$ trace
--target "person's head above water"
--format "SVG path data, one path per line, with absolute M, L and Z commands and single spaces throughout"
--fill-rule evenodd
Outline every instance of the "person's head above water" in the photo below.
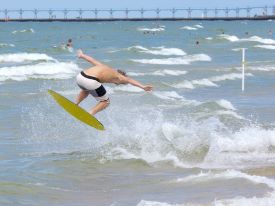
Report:
M 66 46 L 68 47 L 72 47 L 72 39 L 68 39 Z

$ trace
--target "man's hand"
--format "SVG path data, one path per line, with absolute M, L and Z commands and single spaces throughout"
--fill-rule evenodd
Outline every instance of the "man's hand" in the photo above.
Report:
M 77 49 L 77 54 L 78 58 L 82 58 L 83 57 L 83 53 L 81 49 L 79 49 L 78 51 Z
M 146 85 L 142 88 L 146 91 L 152 91 L 153 90 L 153 86 L 149 85 Z
M 87 55 L 83 53 L 81 49 L 80 49 L 78 50 L 77 51 L 77 55 L 78 57 L 83 59 L 95 65 L 102 65 L 104 64 L 90 56 Z

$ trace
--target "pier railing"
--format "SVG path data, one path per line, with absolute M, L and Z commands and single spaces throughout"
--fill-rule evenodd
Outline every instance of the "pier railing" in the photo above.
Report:
M 249 19 L 275 19 L 275 5 L 273 6 L 254 7 L 218 8 L 186 8 L 182 9 L 180 8 L 162 9 L 158 8 L 154 9 L 146 9 L 142 8 L 138 9 L 95 9 L 46 9 L 4 9 L 0 10 L 0 21 L 71 21 L 78 21 L 115 20 L 150 20 L 154 19 L 167 20 L 179 20 L 183 19 L 190 20 L 194 19 L 195 20 L 199 19 L 204 20 L 217 20 L 222 19 L 226 20 Z

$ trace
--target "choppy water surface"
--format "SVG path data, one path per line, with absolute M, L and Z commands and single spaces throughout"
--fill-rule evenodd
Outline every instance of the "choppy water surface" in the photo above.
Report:
M 275 197 L 275 63 L 275 29 L 274 21 L 190 22 L 134 22 L 82 23 L 1 23 L 0 34 L 0 205 L 41 205 L 84 206 L 88 205 L 129 206 L 221 205 L 274 205 Z M 73 100 L 78 92 L 78 88 L 75 83 L 75 77 L 81 70 L 91 66 L 86 62 L 76 59 L 75 52 L 78 48 L 113 67 L 125 70 L 129 75 L 144 83 L 151 83 L 154 87 L 153 93 L 147 93 L 129 85 L 123 86 L 105 85 L 111 97 L 111 107 L 97 115 L 108 130 L 99 132 L 75 120 L 61 109 L 47 93 L 47 89 L 53 89 Z M 245 91 L 241 92 L 241 48 L 247 48 L 246 55 Z M 90 97 L 80 105 L 88 110 L 97 102 Z M 73 39 L 73 49 L 66 49 L 63 45 L 69 37 Z

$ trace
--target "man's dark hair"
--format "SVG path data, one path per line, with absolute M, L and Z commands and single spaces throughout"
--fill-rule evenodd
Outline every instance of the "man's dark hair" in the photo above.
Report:
M 126 77 L 127 77 L 127 75 L 125 71 L 118 69 L 117 72 Z

